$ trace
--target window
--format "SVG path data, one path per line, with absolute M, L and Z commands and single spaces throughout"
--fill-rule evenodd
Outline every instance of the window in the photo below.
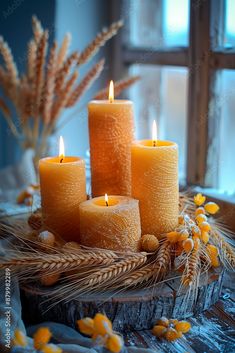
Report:
M 129 95 L 135 104 L 136 116 L 137 138 L 145 138 L 150 136 L 151 123 L 154 118 L 158 121 L 159 138 L 175 140 L 179 145 L 180 153 L 179 173 L 181 182 L 193 185 L 216 188 L 235 195 L 235 105 L 235 54 L 235 24 L 234 20 L 235 6 L 235 0 L 123 0 L 114 5 L 114 13 L 125 20 L 125 28 L 122 40 L 116 43 L 115 60 L 115 74 L 122 75 L 128 73 L 141 75 L 142 81 L 130 89 Z

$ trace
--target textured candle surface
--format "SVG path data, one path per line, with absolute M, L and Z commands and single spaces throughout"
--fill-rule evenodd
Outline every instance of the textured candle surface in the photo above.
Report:
M 85 164 L 82 159 L 75 157 L 65 157 L 62 163 L 59 163 L 59 157 L 53 157 L 51 158 L 45 158 L 40 160 L 39 165 L 42 211 L 44 222 L 51 231 L 57 233 L 67 241 L 74 240 L 79 241 L 79 204 L 87 199 L 86 194 Z
M 98 197 L 84 202 L 80 204 L 80 230 L 81 244 L 92 247 L 105 248 L 120 251 L 138 251 L 140 244 L 141 230 L 139 208 L 139 201 L 123 196 L 109 196 L 109 206 L 105 205 L 104 197 Z
M 111 103 L 108 101 L 91 101 L 88 106 L 89 114 L 89 132 L 90 144 L 92 195 L 97 197 L 106 194 L 104 193 L 119 195 L 131 196 L 131 145 L 133 141 L 133 132 L 134 128 L 133 117 L 133 106 L 131 101 L 123 100 L 115 100 Z
M 132 196 L 140 201 L 140 209 L 142 234 L 153 234 L 157 236 L 163 233 L 173 230 L 178 225 L 179 197 L 178 174 L 178 146 L 174 143 L 166 141 L 158 141 L 155 148 L 151 140 L 142 140 L 134 143 L 132 147 Z

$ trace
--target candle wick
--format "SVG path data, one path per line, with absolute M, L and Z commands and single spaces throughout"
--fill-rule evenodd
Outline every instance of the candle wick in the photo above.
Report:
M 60 163 L 62 163 L 64 158 L 61 158 L 60 161 Z
M 156 140 L 153 140 L 153 147 L 156 147 Z
M 107 208 L 109 206 L 108 201 L 105 201 Z

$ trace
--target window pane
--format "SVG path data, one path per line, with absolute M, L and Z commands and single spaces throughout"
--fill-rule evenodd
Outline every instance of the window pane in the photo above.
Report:
M 181 182 L 184 182 L 185 178 L 186 155 L 187 115 L 187 92 L 188 70 L 183 68 L 165 66 L 139 65 L 132 65 L 130 68 L 131 74 L 136 74 L 141 75 L 141 81 L 130 89 L 130 99 L 134 100 L 135 108 L 136 139 L 151 138 L 152 123 L 154 119 L 157 121 L 158 129 L 158 138 L 175 141 L 179 146 L 179 173 Z
M 129 25 L 128 32 L 125 37 L 128 45 L 150 48 L 157 48 L 165 46 L 188 46 L 189 14 L 189 0 L 148 0 L 147 2 L 142 0 L 130 0 L 128 1 L 124 1 L 122 12 L 122 16 Z
M 235 15 L 235 1 L 233 0 L 226 0 L 226 4 L 225 9 L 226 7 L 225 14 L 225 47 L 229 48 L 234 47 L 235 47 L 235 23 L 234 19 Z
M 235 118 L 234 114 L 235 110 L 235 70 L 223 70 L 221 74 L 222 87 L 219 91 L 219 95 L 221 110 L 220 134 L 219 157 L 219 189 L 224 192 L 231 194 L 235 194 Z

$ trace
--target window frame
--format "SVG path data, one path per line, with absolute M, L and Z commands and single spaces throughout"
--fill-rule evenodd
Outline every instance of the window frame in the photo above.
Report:
M 203 187 L 211 187 L 217 185 L 218 169 L 216 161 L 218 157 L 218 153 L 216 141 L 218 139 L 220 115 L 221 108 L 216 97 L 217 93 L 215 89 L 217 81 L 219 80 L 218 69 L 235 69 L 235 48 L 229 49 L 222 48 L 222 43 L 224 32 L 224 28 L 225 0 L 190 0 L 189 41 L 188 47 L 168 47 L 152 49 L 131 47 L 123 43 L 122 36 L 117 36 L 113 44 L 111 74 L 115 78 L 126 75 L 129 66 L 133 64 L 145 64 L 179 66 L 188 68 L 189 72 L 188 87 L 187 132 L 187 139 L 186 184 L 191 186 L 196 185 Z M 111 11 L 112 21 L 122 17 L 122 5 L 125 0 L 112 2 Z

